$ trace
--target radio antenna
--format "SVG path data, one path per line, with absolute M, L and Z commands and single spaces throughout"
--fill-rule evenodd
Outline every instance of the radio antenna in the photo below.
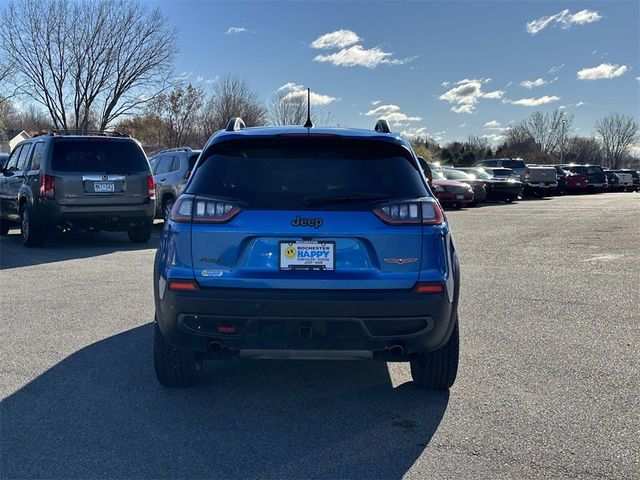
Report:
M 307 119 L 304 125 L 305 128 L 312 128 L 313 124 L 311 120 L 310 101 L 310 90 L 311 89 L 307 88 Z

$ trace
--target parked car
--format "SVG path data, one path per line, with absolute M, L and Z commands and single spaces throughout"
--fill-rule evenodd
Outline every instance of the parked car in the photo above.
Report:
M 459 344 L 457 316 L 460 268 L 445 214 L 429 189 L 409 143 L 401 135 L 390 132 L 387 122 L 379 121 L 375 131 L 295 127 L 261 127 L 246 129 L 241 119 L 232 119 L 226 129 L 213 135 L 204 148 L 196 168 L 164 227 L 155 259 L 154 278 L 155 321 L 154 366 L 160 384 L 176 388 L 198 382 L 205 359 L 229 356 L 252 358 L 367 359 L 410 362 L 414 384 L 431 389 L 448 389 L 456 378 Z
M 162 218 L 166 220 L 172 209 L 175 201 L 182 192 L 202 150 L 193 150 L 187 147 L 162 150 L 154 155 L 150 160 L 154 177 L 154 181 L 156 188 L 156 218 Z
M 612 192 L 615 191 L 623 191 L 625 188 L 620 186 L 620 179 L 618 175 L 614 171 L 610 170 L 603 170 L 606 176 L 608 188 L 607 189 Z
M 433 164 L 427 164 L 427 167 L 430 168 L 432 176 L 431 188 L 437 198 L 443 206 L 458 208 L 463 206 L 472 204 L 474 200 L 474 195 L 473 188 L 468 184 L 454 180 L 450 180 L 441 172 L 441 168 L 437 165 Z M 425 170 L 423 166 L 423 171 Z
M 557 185 L 555 193 L 559 195 L 566 192 L 566 179 L 568 172 L 564 170 L 559 166 L 555 164 L 554 168 L 556 169 L 556 177 Z
M 608 186 L 606 175 L 602 167 L 595 165 L 562 164 L 561 167 L 566 170 L 584 175 L 586 177 L 588 184 L 588 191 L 593 193 L 598 192 L 603 192 L 607 190 Z
M 472 167 L 457 168 L 472 175 L 484 182 L 486 191 L 486 198 L 489 200 L 494 200 L 510 202 L 522 198 L 523 192 L 522 184 L 519 180 L 517 175 L 512 171 L 508 169 L 503 169 L 511 172 L 512 176 L 494 176 L 492 172 L 488 169 Z
M 565 191 L 568 193 L 586 193 L 588 186 L 588 182 L 587 178 L 584 174 L 576 173 L 568 171 L 565 180 Z
M 551 166 L 528 165 L 521 159 L 507 159 L 501 158 L 499 159 L 486 159 L 478 162 L 473 166 L 496 168 L 508 168 L 517 173 L 523 185 L 525 194 L 546 195 L 553 193 L 557 188 L 556 169 Z
M 640 172 L 634 170 L 628 169 L 621 169 L 615 171 L 617 172 L 631 175 L 632 179 L 632 184 L 630 188 L 631 192 L 632 191 L 640 192 Z
M 605 170 L 609 186 L 609 191 L 613 190 L 612 189 L 611 178 L 615 179 L 615 189 L 619 191 L 634 191 L 634 180 L 632 174 L 627 172 L 624 172 L 620 170 Z
M 448 180 L 455 180 L 469 185 L 473 188 L 474 197 L 473 201 L 467 204 L 468 206 L 473 207 L 482 202 L 486 199 L 486 190 L 485 183 L 480 179 L 463 171 L 452 168 L 442 168 L 441 171 Z
M 0 168 L 4 168 L 8 160 L 9 156 L 9 154 L 5 153 L 0 153 Z
M 126 231 L 131 241 L 135 243 L 145 243 L 150 238 L 155 208 L 155 190 L 149 164 L 140 144 L 128 136 L 119 134 L 68 135 L 50 133 L 30 138 L 17 144 L 0 176 L 0 198 L 2 203 L 1 234 L 6 235 L 12 224 L 19 224 L 24 246 L 39 246 L 54 228 L 70 229 L 81 228 L 99 230 Z

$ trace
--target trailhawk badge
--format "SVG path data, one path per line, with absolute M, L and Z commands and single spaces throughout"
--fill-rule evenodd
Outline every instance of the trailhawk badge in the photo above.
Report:
M 403 265 L 417 262 L 418 258 L 385 258 L 384 260 L 386 263 Z

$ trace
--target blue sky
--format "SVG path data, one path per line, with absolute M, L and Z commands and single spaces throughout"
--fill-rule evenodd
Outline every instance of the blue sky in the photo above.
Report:
M 547 2 L 497 1 L 445 2 L 215 2 L 163 1 L 146 3 L 159 7 L 179 29 L 179 54 L 175 71 L 190 73 L 189 81 L 207 87 L 207 81 L 228 73 L 244 78 L 267 100 L 280 88 L 289 84 L 283 91 L 295 93 L 296 86 L 311 87 L 333 113 L 335 123 L 346 126 L 371 128 L 378 116 L 387 116 L 399 131 L 426 133 L 443 141 L 466 138 L 468 134 L 485 135 L 494 140 L 509 122 L 523 119 L 536 109 L 546 111 L 562 106 L 575 115 L 576 134 L 591 135 L 596 119 L 614 111 L 640 118 L 640 2 Z

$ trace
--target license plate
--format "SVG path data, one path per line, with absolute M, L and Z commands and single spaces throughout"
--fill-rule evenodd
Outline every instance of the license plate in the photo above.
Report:
M 460 200 L 463 199 L 464 199 L 464 195 L 462 194 L 458 194 L 457 196 L 456 194 L 456 199 Z
M 577 184 L 575 185 L 579 187 L 583 185 L 580 183 L 575 183 Z
M 280 242 L 280 243 L 280 260 L 279 264 L 281 270 L 312 270 L 331 271 L 335 270 L 335 242 L 304 241 Z
M 104 193 L 113 192 L 115 191 L 115 187 L 114 182 L 94 182 L 94 192 L 99 193 Z

